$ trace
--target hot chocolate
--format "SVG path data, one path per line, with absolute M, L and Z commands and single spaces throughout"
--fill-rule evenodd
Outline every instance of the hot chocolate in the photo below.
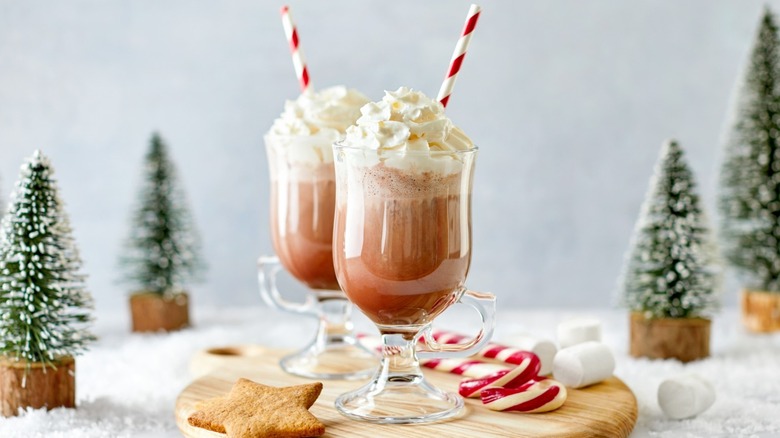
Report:
M 271 222 L 273 246 L 282 264 L 293 276 L 313 289 L 339 290 L 333 266 L 332 248 L 333 222 L 335 203 L 335 177 L 333 163 L 332 143 L 342 138 L 345 130 L 358 118 L 359 108 L 369 100 L 357 91 L 338 86 L 324 89 L 318 92 L 306 92 L 294 101 L 288 101 L 282 114 L 274 123 L 265 139 L 268 155 L 271 180 Z
M 270 306 L 293 313 L 314 316 L 319 322 L 315 336 L 305 348 L 282 358 L 280 365 L 285 372 L 314 379 L 349 379 L 366 377 L 376 367 L 376 359 L 373 353 L 359 346 L 351 319 L 351 305 L 339 287 L 333 267 L 332 244 L 335 202 L 335 179 L 332 144 L 344 137 L 345 129 L 359 117 L 359 108 L 369 100 L 356 90 L 335 86 L 318 91 L 306 90 L 295 100 L 286 102 L 284 111 L 265 136 L 271 185 L 271 235 L 277 257 L 262 256 L 258 261 L 261 298 Z M 277 275 L 283 268 L 310 289 L 303 302 L 288 300 L 286 291 L 277 287 Z
M 348 128 L 345 140 L 336 146 L 337 202 L 334 257 L 339 283 L 351 301 L 379 326 L 417 326 L 428 323 L 457 299 L 456 294 L 464 283 L 469 268 L 471 252 L 470 205 L 472 168 L 476 150 L 467 136 L 446 117 L 440 104 L 413 90 L 401 88 L 394 92 L 387 92 L 382 101 L 365 105 L 355 126 Z
M 463 406 L 461 400 L 430 385 L 420 370 L 417 354 L 435 357 L 469 356 L 480 350 L 491 336 L 494 324 L 495 298 L 492 294 L 470 291 L 464 287 L 471 256 L 471 190 L 476 149 L 466 135 L 445 116 L 440 103 L 406 87 L 387 93 L 381 101 L 365 105 L 356 124 L 348 129 L 344 141 L 334 145 L 337 196 L 334 238 L 334 262 L 339 283 L 350 301 L 375 323 L 382 334 L 382 362 L 372 380 L 360 388 L 342 395 L 335 402 L 337 409 L 349 417 L 383 423 L 409 423 L 436 420 L 454 415 Z M 476 336 L 456 345 L 442 345 L 425 336 L 436 317 L 454 304 L 468 305 L 479 313 L 482 324 Z

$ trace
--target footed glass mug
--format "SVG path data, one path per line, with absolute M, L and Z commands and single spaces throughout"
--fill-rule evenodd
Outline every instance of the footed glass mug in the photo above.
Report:
M 428 383 L 420 369 L 419 358 L 466 356 L 476 353 L 491 338 L 494 326 L 495 298 L 492 294 L 474 292 L 463 288 L 471 259 L 471 188 L 476 149 L 461 151 L 388 151 L 351 147 L 337 143 L 334 147 L 337 190 L 334 238 L 334 259 L 339 284 L 352 302 L 376 324 L 380 331 L 383 345 L 381 365 L 369 383 L 336 399 L 336 408 L 349 418 L 380 423 L 419 423 L 439 420 L 457 415 L 464 405 L 459 395 L 444 392 Z M 432 338 L 430 324 L 438 315 L 455 303 L 467 304 L 477 310 L 483 324 L 478 334 L 466 344 L 441 345 Z
M 260 257 L 258 264 L 261 296 L 269 306 L 289 312 L 317 317 L 319 324 L 314 339 L 301 350 L 282 358 L 279 365 L 288 373 L 318 379 L 358 379 L 370 376 L 376 368 L 377 356 L 363 347 L 357 342 L 351 317 L 352 306 L 340 289 L 334 271 L 332 250 L 333 222 L 335 203 L 335 176 L 332 161 L 329 156 L 332 139 L 313 135 L 288 138 L 284 143 L 270 135 L 265 138 L 271 181 L 271 229 L 276 257 Z M 282 268 L 310 288 L 303 303 L 296 303 L 285 300 L 277 287 L 276 276 Z M 319 153 L 324 149 L 328 156 Z

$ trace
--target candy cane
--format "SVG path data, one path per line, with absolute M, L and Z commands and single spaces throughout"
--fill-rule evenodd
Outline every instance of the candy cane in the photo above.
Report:
M 532 380 L 517 388 L 488 388 L 481 391 L 481 398 L 483 403 L 488 409 L 499 411 L 515 411 L 527 413 L 538 413 L 552 411 L 562 406 L 567 397 L 566 388 L 558 382 L 551 379 L 541 378 L 542 380 Z
M 537 376 L 540 368 L 540 362 L 538 357 L 532 353 L 526 353 L 526 359 L 519 365 L 511 370 L 503 370 L 481 378 L 463 380 L 459 385 L 459 394 L 464 397 L 479 397 L 482 390 L 489 388 L 494 388 L 499 387 L 510 388 L 519 387 Z
M 448 358 L 446 359 L 425 359 L 420 361 L 421 365 L 427 368 L 473 378 L 482 378 L 502 371 L 507 372 L 511 371 L 507 367 L 499 364 L 492 364 L 477 360 L 465 358 Z
M 530 342 L 529 349 L 518 348 L 494 343 L 490 343 L 476 354 L 476 356 L 501 361 L 509 364 L 518 365 L 522 363 L 525 358 L 528 351 L 533 348 L 531 352 L 537 355 L 541 362 L 541 368 L 539 372 L 544 375 L 549 374 L 552 368 L 552 360 L 555 354 L 556 350 L 555 346 L 549 341 L 537 340 L 534 342 Z M 439 330 L 434 330 L 432 334 L 436 341 L 445 344 L 454 344 L 466 342 L 469 338 L 460 334 Z
M 474 378 L 481 378 L 502 371 L 507 372 L 511 371 L 507 366 L 493 363 L 487 363 L 483 361 L 467 358 L 447 358 L 445 359 L 426 359 L 420 360 L 420 364 L 424 367 L 435 370 L 464 376 Z M 363 334 L 358 334 L 357 336 L 360 343 L 369 349 L 380 352 L 382 351 L 381 339 Z

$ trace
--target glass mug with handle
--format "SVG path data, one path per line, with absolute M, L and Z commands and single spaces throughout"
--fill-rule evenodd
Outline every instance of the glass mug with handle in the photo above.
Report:
M 351 317 L 352 306 L 340 289 L 334 272 L 332 251 L 333 221 L 335 202 L 335 178 L 332 159 L 328 159 L 333 138 L 327 135 L 309 135 L 282 139 L 277 136 L 266 136 L 265 140 L 269 164 L 271 184 L 271 227 L 274 248 L 277 255 L 261 257 L 258 262 L 260 290 L 263 300 L 271 307 L 292 313 L 316 317 L 319 321 L 315 338 L 302 349 L 281 359 L 280 366 L 288 373 L 316 379 L 357 379 L 372 375 L 378 361 L 377 356 L 363 347 L 357 342 Z M 304 302 L 292 302 L 284 298 L 277 287 L 277 275 L 283 269 L 310 288 Z
M 334 252 L 336 272 L 340 285 L 351 301 L 374 322 L 380 331 L 383 345 L 381 365 L 370 382 L 354 391 L 341 395 L 336 401 L 336 408 L 349 418 L 380 423 L 421 423 L 452 417 L 462 409 L 463 401 L 458 395 L 445 392 L 429 384 L 420 370 L 419 358 L 466 356 L 478 352 L 492 336 L 495 310 L 495 297 L 491 294 L 474 292 L 463 288 L 471 259 L 471 189 L 476 149 L 445 151 L 375 150 L 338 143 L 334 145 L 336 177 L 336 202 Z M 466 344 L 441 345 L 431 337 L 431 322 L 454 303 L 466 304 L 477 310 L 482 324 L 478 334 Z

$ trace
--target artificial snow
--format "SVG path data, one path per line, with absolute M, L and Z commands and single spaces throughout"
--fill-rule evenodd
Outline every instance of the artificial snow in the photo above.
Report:
M 189 362 L 195 352 L 208 347 L 255 343 L 276 347 L 301 347 L 314 330 L 315 320 L 300 316 L 282 314 L 270 309 L 259 307 L 232 310 L 196 309 L 193 328 L 170 334 L 130 334 L 128 316 L 121 314 L 98 314 L 94 331 L 100 337 L 87 353 L 77 359 L 77 409 L 34 410 L 24 413 L 21 417 L 0 419 L 0 436 L 6 438 L 27 437 L 181 437 L 174 420 L 174 408 L 177 395 L 190 381 Z M 639 406 L 639 418 L 632 437 L 728 437 L 737 436 L 770 437 L 780 436 L 780 334 L 756 335 L 746 333 L 739 323 L 736 309 L 726 309 L 713 322 L 712 357 L 685 365 L 675 360 L 632 359 L 627 355 L 628 335 L 628 315 L 621 311 L 501 311 L 495 337 L 497 341 L 524 332 L 553 339 L 557 324 L 567 318 L 582 316 L 595 316 L 603 322 L 603 341 L 613 349 L 617 364 L 615 374 L 626 382 L 636 394 Z M 663 379 L 691 371 L 712 382 L 718 396 L 714 405 L 698 417 L 684 420 L 671 420 L 664 417 L 656 399 L 658 387 Z M 455 330 L 458 319 L 442 318 L 441 328 Z M 370 324 L 358 319 L 360 330 L 370 330 Z M 475 327 L 459 327 L 467 332 Z M 463 320 L 469 320 L 470 314 L 464 313 Z

